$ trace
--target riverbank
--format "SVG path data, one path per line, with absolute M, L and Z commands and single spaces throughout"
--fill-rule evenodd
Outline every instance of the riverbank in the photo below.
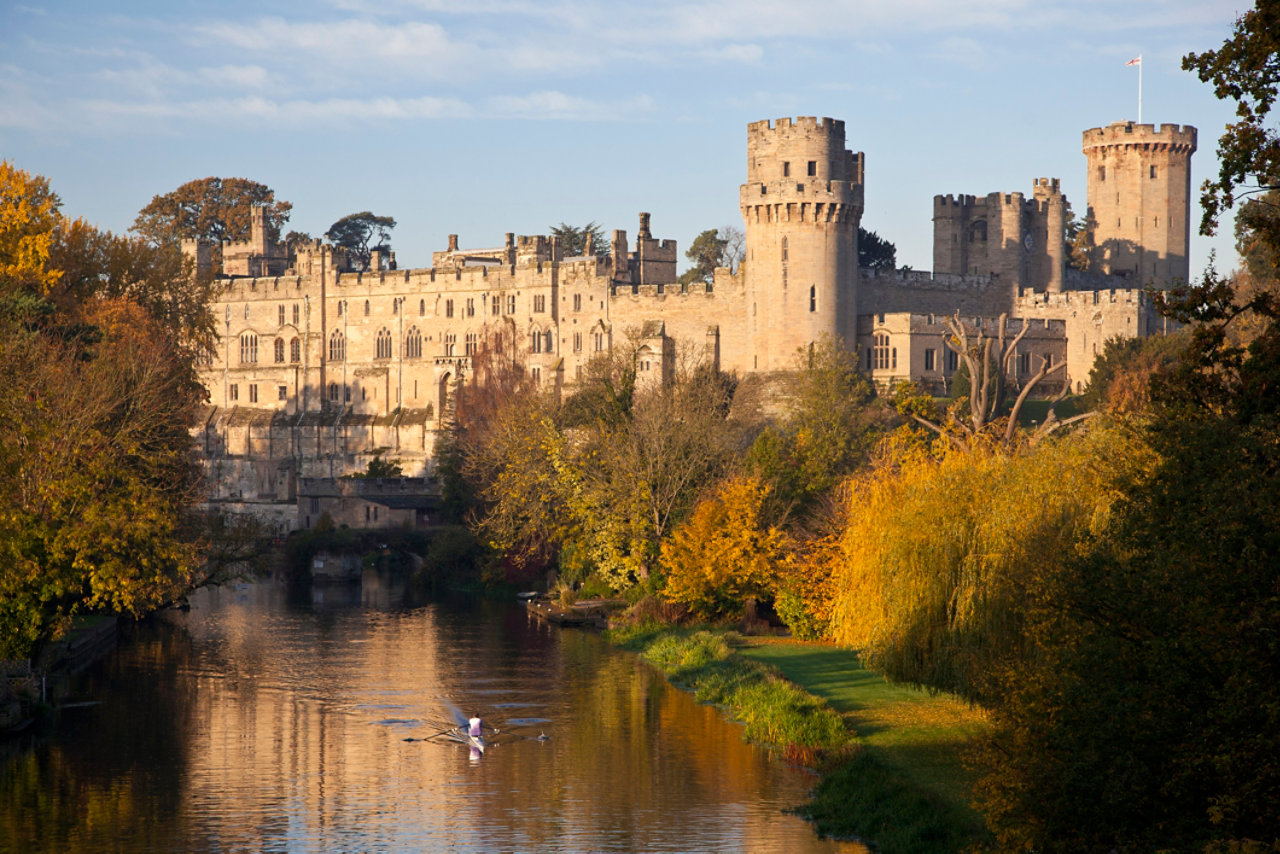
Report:
M 785 759 L 815 768 L 823 775 L 811 802 L 799 811 L 824 835 L 871 840 L 882 853 L 960 851 L 985 838 L 983 822 L 967 803 L 975 775 L 965 764 L 965 752 L 986 729 L 983 713 L 954 698 L 890 684 L 861 665 L 855 653 L 825 645 L 742 637 L 735 634 L 649 628 L 612 631 L 613 642 L 640 654 L 665 672 L 674 684 L 692 691 L 698 699 L 725 707 L 728 714 L 746 725 L 745 738 L 778 747 Z

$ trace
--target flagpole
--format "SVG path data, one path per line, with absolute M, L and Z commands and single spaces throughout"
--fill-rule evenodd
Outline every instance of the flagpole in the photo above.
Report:
M 1138 104 L 1138 124 L 1142 124 L 1142 75 L 1143 69 L 1141 60 L 1143 55 L 1139 54 L 1139 61 L 1138 65 L 1139 69 Z

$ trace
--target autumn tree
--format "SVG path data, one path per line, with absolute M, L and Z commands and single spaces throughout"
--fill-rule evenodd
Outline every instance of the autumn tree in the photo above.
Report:
M 292 206 L 289 202 L 276 199 L 274 190 L 263 184 L 244 178 L 225 178 L 209 177 L 187 182 L 171 192 L 155 196 L 139 213 L 130 230 L 154 245 L 177 244 L 184 240 L 203 240 L 213 243 L 215 267 L 220 267 L 220 245 L 223 240 L 240 241 L 249 240 L 251 233 L 251 212 L 254 207 L 264 207 L 268 241 L 278 241 L 284 224 L 289 218 Z
M 593 220 L 582 226 L 574 226 L 564 223 L 550 227 L 550 236 L 559 238 L 562 252 L 565 257 L 576 257 L 590 255 L 601 256 L 609 254 L 610 248 L 602 226 Z
M 389 250 L 390 231 L 396 227 L 396 221 L 392 217 L 375 215 L 369 210 L 345 216 L 332 224 L 324 236 L 338 247 L 346 250 L 348 258 L 356 271 L 364 271 L 369 269 L 373 250 Z
M 61 222 L 60 201 L 50 188 L 46 178 L 19 170 L 6 160 L 0 162 L 0 287 L 5 293 L 19 288 L 39 293 L 46 292 L 53 287 L 61 276 L 61 270 L 49 264 L 56 229 Z
M 695 615 L 709 620 L 740 615 L 747 599 L 772 600 L 777 590 L 780 565 L 788 551 L 788 539 L 783 531 L 766 523 L 762 513 L 768 487 L 754 476 L 736 476 L 723 481 L 713 494 L 697 503 L 688 518 L 661 544 L 661 563 L 666 576 L 666 585 L 661 595 L 670 601 L 687 605 Z

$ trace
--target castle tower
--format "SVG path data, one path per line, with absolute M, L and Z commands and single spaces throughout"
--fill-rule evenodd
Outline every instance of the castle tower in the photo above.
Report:
M 1082 148 L 1087 160 L 1087 203 L 1094 225 L 1092 268 L 1102 273 L 1129 276 L 1136 287 L 1152 282 L 1163 285 L 1189 278 L 1190 180 L 1190 160 L 1197 147 L 1197 130 L 1191 126 L 1139 124 L 1118 121 L 1104 128 L 1093 128 L 1084 132 Z
M 1035 181 L 1033 194 L 1036 214 L 1036 233 L 1033 237 L 1033 244 L 1040 244 L 1034 261 L 1038 268 L 1032 278 L 1034 283 L 1041 284 L 1048 293 L 1061 293 L 1065 273 L 1066 259 L 1065 235 L 1066 229 L 1066 200 L 1060 189 L 1060 181 L 1056 178 L 1039 178 Z
M 746 244 L 745 283 L 748 316 L 747 369 L 766 371 L 793 368 L 797 350 L 825 336 L 839 336 L 851 347 L 856 337 L 857 231 L 863 209 L 864 155 L 846 150 L 844 122 L 827 118 L 801 117 L 751 123 L 748 127 L 748 181 L 740 187 L 740 204 L 745 223 Z

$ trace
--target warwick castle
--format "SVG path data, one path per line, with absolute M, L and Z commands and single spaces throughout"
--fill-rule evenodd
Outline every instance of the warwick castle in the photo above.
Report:
M 566 258 L 556 238 L 507 234 L 502 247 L 465 249 L 452 234 L 429 268 L 398 270 L 392 253 L 374 251 L 369 272 L 352 272 L 343 251 L 317 241 L 290 254 L 267 239 L 263 210 L 256 210 L 250 240 L 222 245 L 224 287 L 216 312 L 223 334 L 219 352 L 201 370 L 211 401 L 195 433 L 209 474 L 211 499 L 272 518 L 281 529 L 312 526 L 321 512 L 348 507 L 341 520 L 356 526 L 413 520 L 394 495 L 344 502 L 339 494 L 356 490 L 327 480 L 363 470 L 376 452 L 400 461 L 407 475 L 426 477 L 451 388 L 482 348 L 513 348 L 537 384 L 558 390 L 574 386 L 591 358 L 639 333 L 641 375 L 659 381 L 687 353 L 738 375 L 791 369 L 800 349 L 827 335 L 856 345 L 864 372 L 882 386 L 911 379 L 943 394 L 957 369 L 957 357 L 944 346 L 944 319 L 958 312 L 967 327 L 993 331 L 999 314 L 1008 314 L 1013 332 L 1030 325 L 1015 361 L 1019 380 L 1065 360 L 1046 391 L 1081 390 L 1106 339 L 1167 332 L 1145 289 L 1188 280 L 1190 159 L 1197 147 L 1195 127 L 1121 122 L 1083 132 L 1091 236 L 1088 272 L 1067 266 L 1067 202 L 1056 179 L 1037 178 L 1028 197 L 1020 192 L 934 197 L 934 272 L 859 270 L 857 244 L 864 194 L 865 157 L 847 149 L 843 121 L 801 117 L 751 123 L 747 129 L 747 175 L 739 192 L 746 242 L 741 272 L 717 269 L 712 284 L 678 284 L 676 242 L 652 237 L 649 214 L 641 213 L 633 244 L 624 230 L 613 230 L 609 253 Z M 204 260 L 207 248 L 189 243 L 184 249 Z

